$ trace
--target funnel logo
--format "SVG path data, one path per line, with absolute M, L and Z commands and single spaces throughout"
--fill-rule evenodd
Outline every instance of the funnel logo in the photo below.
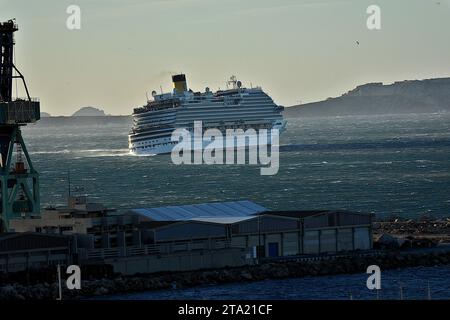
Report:
M 174 130 L 171 137 L 171 141 L 177 143 L 172 150 L 171 154 L 172 162 L 177 165 L 182 164 L 234 164 L 248 164 L 255 165 L 259 164 L 263 166 L 260 170 L 261 175 L 276 175 L 279 169 L 279 129 L 273 129 L 270 130 L 264 129 L 257 130 L 253 129 L 226 129 L 225 135 L 217 128 L 202 129 L 202 121 L 194 121 L 193 135 L 188 129 L 178 129 Z

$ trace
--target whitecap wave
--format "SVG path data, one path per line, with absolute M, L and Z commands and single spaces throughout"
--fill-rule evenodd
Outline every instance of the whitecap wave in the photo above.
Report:
M 67 149 L 63 149 L 65 150 L 56 150 L 48 151 L 50 150 L 44 151 L 33 151 L 29 152 L 31 155 L 36 154 L 65 154 L 73 152 Z

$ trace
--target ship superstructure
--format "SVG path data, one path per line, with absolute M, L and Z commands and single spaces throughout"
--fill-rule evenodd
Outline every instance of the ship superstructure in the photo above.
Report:
M 133 126 L 129 135 L 129 148 L 131 153 L 138 154 L 152 154 L 169 153 L 178 142 L 171 140 L 172 132 L 176 129 L 183 128 L 193 132 L 194 121 L 202 121 L 202 130 L 213 128 L 218 129 L 225 134 L 226 129 L 253 129 L 257 130 L 264 129 L 277 129 L 281 132 L 285 129 L 286 123 L 281 114 L 283 107 L 276 104 L 260 87 L 250 88 L 244 88 L 234 75 L 227 84 L 231 87 L 226 90 L 220 90 L 213 92 L 207 87 L 204 92 L 194 92 L 188 89 L 185 74 L 179 74 L 172 77 L 174 87 L 173 92 L 157 94 L 154 90 L 152 93 L 153 99 L 144 106 L 133 110 Z M 267 143 L 270 144 L 270 136 Z

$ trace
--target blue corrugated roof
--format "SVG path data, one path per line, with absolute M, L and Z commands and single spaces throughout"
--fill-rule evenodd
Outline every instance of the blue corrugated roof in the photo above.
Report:
M 241 201 L 208 203 L 190 205 L 172 206 L 149 208 L 132 209 L 130 212 L 144 216 L 155 221 L 182 221 L 191 219 L 205 217 L 203 218 L 212 217 L 239 217 L 257 214 L 268 210 L 268 209 L 248 200 Z
M 193 221 L 204 222 L 219 224 L 235 224 L 235 223 L 257 218 L 256 216 L 246 216 L 244 217 L 199 217 L 190 219 L 189 221 Z

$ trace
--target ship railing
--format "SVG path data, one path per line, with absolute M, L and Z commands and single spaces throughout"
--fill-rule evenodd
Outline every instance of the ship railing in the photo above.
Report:
M 166 255 L 175 253 L 186 252 L 197 250 L 210 250 L 223 249 L 235 247 L 229 239 L 218 238 L 218 239 L 197 240 L 189 241 L 180 241 L 156 244 L 152 244 L 139 246 L 134 246 L 110 248 L 86 249 L 79 249 L 80 256 L 84 259 L 107 259 L 123 257 L 127 257 L 149 255 Z

